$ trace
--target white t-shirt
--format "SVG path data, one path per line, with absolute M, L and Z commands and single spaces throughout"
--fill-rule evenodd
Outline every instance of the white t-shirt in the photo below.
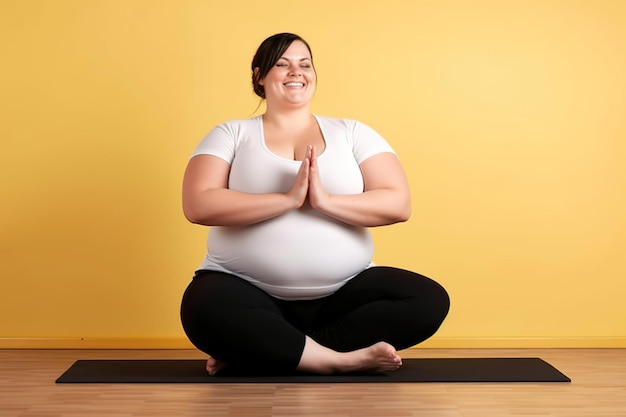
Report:
M 352 277 L 372 265 L 373 243 L 369 231 L 365 228 L 349 225 L 322 214 L 305 205 L 301 208 L 250 226 L 240 227 L 211 226 L 208 238 L 208 252 L 199 269 L 223 271 L 239 276 L 278 298 L 290 300 L 320 298 L 334 293 Z M 302 162 L 284 158 L 271 152 L 265 145 L 262 116 L 249 119 L 231 121 L 216 126 L 197 147 L 192 156 L 207 154 L 216 156 L 230 163 L 229 189 L 247 193 L 285 193 L 290 190 Z M 358 165 L 375 154 L 386 152 L 395 153 L 390 145 L 371 128 L 357 121 L 315 116 L 327 146 L 317 159 L 323 189 L 332 194 L 358 194 L 363 192 L 363 179 Z

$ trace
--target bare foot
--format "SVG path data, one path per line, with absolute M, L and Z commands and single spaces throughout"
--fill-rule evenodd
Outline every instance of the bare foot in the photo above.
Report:
M 211 375 L 215 375 L 218 371 L 227 367 L 228 365 L 224 362 L 211 357 L 207 360 L 206 367 L 206 369 L 210 376 Z
M 396 370 L 402 365 L 402 360 L 393 346 L 385 342 L 379 342 L 369 347 L 351 352 L 340 353 L 343 357 L 343 363 L 337 368 L 338 372 L 346 372 L 365 371 L 378 373 Z
M 379 342 L 371 346 L 361 349 L 349 352 L 338 352 L 325 347 L 319 344 L 307 336 L 304 350 L 302 354 L 298 369 L 303 371 L 324 374 L 355 372 L 369 372 L 378 373 L 392 371 L 398 369 L 402 364 L 402 360 L 393 346 L 385 342 Z

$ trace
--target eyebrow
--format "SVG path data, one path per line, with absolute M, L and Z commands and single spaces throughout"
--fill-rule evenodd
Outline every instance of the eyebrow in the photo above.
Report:
M 305 57 L 298 60 L 301 62 L 306 60 L 311 61 L 311 58 Z M 290 61 L 290 59 L 283 56 L 282 55 L 279 59 L 279 60 L 282 59 L 289 61 Z

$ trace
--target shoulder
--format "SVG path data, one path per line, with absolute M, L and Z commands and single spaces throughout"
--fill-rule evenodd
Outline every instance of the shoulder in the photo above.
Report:
M 344 127 L 348 127 L 353 126 L 356 124 L 360 124 L 360 122 L 356 120 L 344 118 L 340 118 L 332 117 L 325 116 L 315 115 L 316 118 L 319 122 L 329 126 Z
M 258 128 L 259 120 L 260 116 L 246 119 L 235 119 L 223 122 L 217 125 L 213 129 L 213 131 L 219 131 L 232 134 L 235 136 L 243 131 L 249 131 Z
M 318 121 L 322 126 L 323 128 L 336 130 L 337 131 L 341 131 L 348 134 L 354 134 L 364 127 L 368 127 L 365 124 L 357 120 L 345 118 L 339 118 L 323 116 L 315 115 Z
M 233 120 L 227 121 L 219 124 L 209 131 L 200 142 L 191 156 L 202 154 L 212 154 L 228 161 L 232 160 L 236 149 L 250 138 L 258 137 L 260 132 L 258 118 Z
M 316 117 L 323 128 L 332 129 L 336 131 L 341 131 L 351 137 L 372 136 L 381 136 L 378 132 L 370 126 L 358 120 L 346 118 L 335 118 L 315 115 Z

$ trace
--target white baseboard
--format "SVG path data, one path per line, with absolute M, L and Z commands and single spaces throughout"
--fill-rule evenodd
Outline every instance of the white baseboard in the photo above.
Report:
M 415 349 L 425 348 L 442 349 L 462 349 L 481 348 L 486 349 L 509 348 L 626 348 L 626 336 L 620 337 L 562 337 L 548 338 L 544 337 L 478 338 L 464 337 L 454 338 L 440 338 L 434 337 L 418 345 Z M 52 338 L 0 338 L 0 349 L 194 349 L 193 345 L 184 337 L 161 338 L 149 337 L 128 338 L 102 337 Z
M 0 349 L 194 349 L 194 346 L 185 338 L 166 338 L 144 337 L 133 338 L 121 337 L 79 337 L 73 338 L 70 337 L 66 338 L 0 338 Z
M 514 337 L 474 338 L 470 337 L 464 338 L 438 338 L 434 337 L 415 347 L 416 348 L 464 349 L 479 348 L 483 348 L 487 349 L 492 348 L 626 348 L 626 336 L 619 336 L 615 337 Z

